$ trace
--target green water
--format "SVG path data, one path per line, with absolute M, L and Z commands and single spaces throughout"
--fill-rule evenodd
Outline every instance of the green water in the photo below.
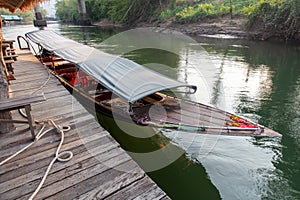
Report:
M 179 42 L 171 48 L 175 51 L 170 52 L 163 48 L 154 48 L 150 45 L 143 48 L 132 48 L 127 46 L 134 41 L 149 41 L 149 35 L 141 34 L 130 34 L 123 38 L 124 43 L 114 43 L 109 38 L 123 30 L 108 29 L 104 30 L 96 27 L 84 27 L 61 25 L 49 25 L 48 29 L 58 30 L 67 37 L 111 53 L 116 53 L 142 64 L 178 80 L 197 85 L 199 89 L 195 95 L 184 97 L 209 104 L 246 116 L 283 134 L 283 139 L 217 136 L 198 135 L 172 131 L 170 132 L 139 128 L 101 116 L 99 116 L 99 121 L 145 170 L 153 163 L 160 167 L 163 162 L 169 159 L 171 164 L 154 171 L 149 170 L 148 175 L 173 199 L 300 199 L 300 69 L 300 46 L 266 42 L 252 42 L 236 39 L 225 39 L 198 37 L 192 38 L 195 42 L 188 42 L 186 46 Z M 156 39 L 161 46 L 173 44 L 175 40 L 167 39 L 173 37 L 170 32 Z M 154 157 L 142 161 L 139 156 L 158 150 L 161 157 Z M 4 33 L 13 40 L 14 34 L 9 29 L 4 29 Z M 129 132 L 141 134 L 146 138 L 132 136 Z M 183 152 L 173 159 L 172 152 Z M 24 31 L 29 29 L 24 26 Z

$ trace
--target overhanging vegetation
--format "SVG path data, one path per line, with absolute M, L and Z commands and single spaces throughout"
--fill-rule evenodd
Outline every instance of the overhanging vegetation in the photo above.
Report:
M 88 12 L 88 17 L 93 21 L 108 20 L 112 22 L 123 23 L 131 25 L 141 22 L 146 22 L 148 23 L 169 21 L 177 23 L 195 23 L 200 22 L 206 19 L 224 17 L 222 16 L 230 15 L 234 17 L 242 15 L 248 17 L 247 26 L 249 30 L 258 30 L 273 33 L 280 37 L 284 37 L 287 39 L 300 39 L 299 33 L 300 13 L 300 0 L 250 0 L 246 1 L 242 0 L 191 0 L 187 1 L 181 0 L 86 0 L 86 5 Z M 77 8 L 77 0 L 59 0 L 56 5 L 57 10 L 56 15 L 61 19 L 67 21 L 75 21 L 79 19 Z

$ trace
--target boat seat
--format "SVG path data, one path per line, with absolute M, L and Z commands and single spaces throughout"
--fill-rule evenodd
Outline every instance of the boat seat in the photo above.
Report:
M 112 92 L 110 91 L 106 92 L 105 92 L 94 95 L 92 95 L 92 98 L 96 98 L 94 99 L 99 102 L 100 101 L 111 99 L 112 95 Z
M 154 95 L 147 96 L 143 98 L 142 97 L 142 101 L 144 101 L 151 104 L 159 104 L 164 101 L 164 97 L 158 96 L 160 95 L 152 94 Z M 154 98 L 156 97 L 161 97 L 159 98 Z M 157 96 L 152 96 L 155 95 Z
M 106 90 L 101 90 L 91 91 L 87 92 L 91 95 L 97 95 L 112 92 L 110 90 L 104 89 Z
M 129 103 L 125 101 L 118 97 L 115 98 L 111 99 L 110 99 L 105 102 L 107 105 L 114 106 L 121 108 L 127 108 L 129 107 Z
M 34 131 L 35 125 L 34 119 L 32 114 L 31 113 L 31 104 L 33 103 L 37 103 L 46 100 L 44 94 L 36 94 L 34 95 L 24 95 L 11 98 L 3 99 L 0 100 L 0 111 L 9 111 L 24 108 L 28 119 L 27 121 L 23 120 L 22 120 L 0 119 L 0 122 L 9 123 L 28 123 L 31 133 L 33 140 L 34 140 L 36 136 Z

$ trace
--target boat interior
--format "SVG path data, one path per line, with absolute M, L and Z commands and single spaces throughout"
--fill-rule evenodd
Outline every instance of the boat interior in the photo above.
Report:
M 75 64 L 69 62 L 49 52 L 45 51 L 39 57 L 40 61 L 50 70 L 52 74 L 59 78 L 65 85 L 83 94 L 96 104 L 108 110 L 112 110 L 112 107 L 122 109 L 126 108 L 128 112 L 131 112 L 131 117 L 137 124 L 164 128 L 179 129 L 185 126 L 188 127 L 185 131 L 198 132 L 210 134 L 237 135 L 255 135 L 261 135 L 265 128 L 254 123 L 246 122 L 247 126 L 241 129 L 239 122 L 233 119 L 233 115 L 232 114 L 210 106 L 174 97 L 158 92 L 149 95 L 140 99 L 133 104 L 129 104 L 128 102 L 113 94 L 113 92 L 109 90 L 99 83 L 86 73 L 78 68 Z M 154 105 L 163 106 L 163 112 L 159 107 L 155 109 L 150 108 Z M 279 134 L 269 129 L 267 129 L 271 135 L 277 135 Z

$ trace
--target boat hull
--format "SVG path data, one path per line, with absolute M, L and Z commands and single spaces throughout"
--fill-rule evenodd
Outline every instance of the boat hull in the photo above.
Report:
M 100 84 L 95 82 L 92 78 L 83 72 L 79 72 L 76 66 L 61 59 L 56 57 L 55 61 L 53 57 L 41 59 L 42 63 L 63 83 L 74 96 L 92 112 L 99 113 L 115 119 L 131 122 L 143 126 L 147 126 L 157 128 L 176 130 L 186 132 L 201 134 L 227 135 L 236 136 L 251 136 L 260 137 L 264 136 L 273 137 L 281 137 L 281 134 L 263 126 L 244 118 L 211 106 L 195 102 L 166 95 L 158 92 L 145 97 L 134 104 L 130 104 L 114 94 L 105 88 Z

